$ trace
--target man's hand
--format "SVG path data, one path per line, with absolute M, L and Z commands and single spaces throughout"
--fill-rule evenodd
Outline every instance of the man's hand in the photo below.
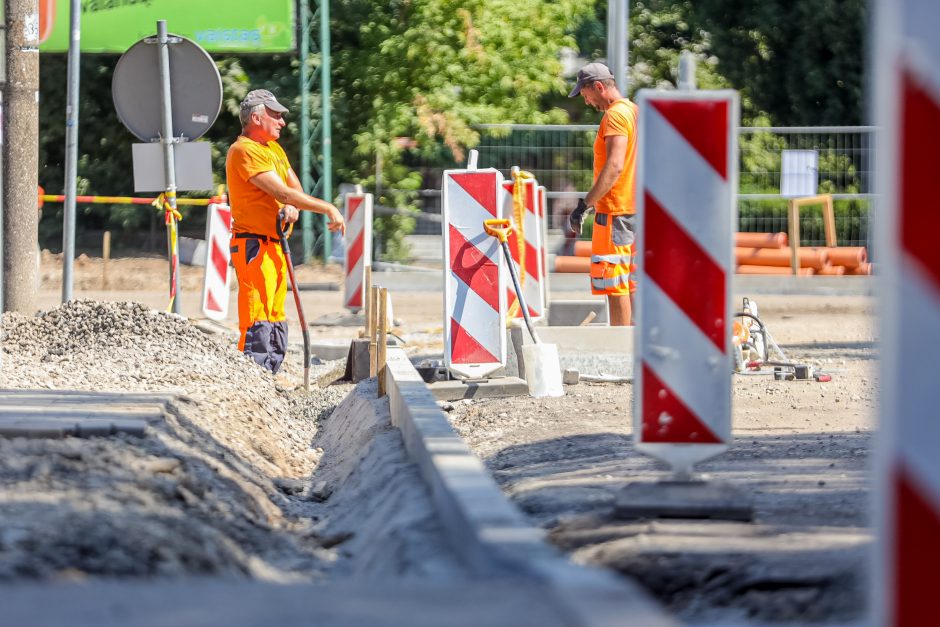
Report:
M 299 214 L 299 210 L 293 205 L 286 204 L 281 208 L 281 213 L 283 217 L 283 222 L 286 224 L 290 224 L 294 223 L 298 220 Z
M 328 220 L 328 229 L 333 232 L 339 231 L 341 234 L 345 234 L 346 228 L 345 222 L 343 216 L 336 207 L 332 206 L 327 214 Z
M 569 216 L 568 223 L 569 232 L 574 234 L 576 236 L 580 236 L 582 229 L 583 220 L 588 207 L 583 199 L 579 199 L 578 203 L 576 207 Z

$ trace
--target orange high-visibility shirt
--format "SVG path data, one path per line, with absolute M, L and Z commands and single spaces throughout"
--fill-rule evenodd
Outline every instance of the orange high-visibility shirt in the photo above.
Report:
M 620 135 L 628 138 L 623 170 L 613 186 L 597 203 L 595 208 L 598 213 L 619 214 L 635 214 L 635 184 L 637 141 L 636 135 L 638 107 L 626 98 L 613 103 L 604 114 L 593 146 L 594 158 L 593 175 L 595 182 L 607 159 L 606 146 L 606 137 Z
M 226 162 L 226 177 L 233 222 L 232 233 L 252 233 L 277 238 L 276 222 L 278 214 L 283 205 L 274 198 L 250 182 L 251 177 L 264 172 L 273 171 L 287 184 L 290 165 L 286 154 L 276 141 L 270 141 L 265 145 L 243 136 L 239 136 L 229 149 Z

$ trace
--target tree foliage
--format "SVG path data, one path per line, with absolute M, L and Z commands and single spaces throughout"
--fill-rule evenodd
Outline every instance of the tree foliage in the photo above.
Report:
M 399 209 L 399 214 L 376 221 L 377 238 L 393 256 L 404 254 L 401 236 L 412 228 L 415 219 L 408 213 L 420 188 L 437 186 L 438 181 L 427 179 L 423 167 L 461 164 L 479 139 L 477 124 L 596 122 L 600 116 L 578 100 L 565 98 L 571 82 L 562 76 L 561 57 L 568 48 L 591 60 L 606 55 L 606 0 L 335 0 L 331 3 L 333 154 L 334 181 L 359 183 L 378 194 L 377 203 Z M 630 96 L 640 87 L 664 87 L 675 83 L 680 51 L 691 50 L 699 60 L 697 78 L 700 88 L 733 87 L 741 90 L 745 124 L 856 124 L 861 118 L 864 0 L 630 0 Z M 111 77 L 118 55 L 85 55 L 81 63 L 79 193 L 110 195 L 132 193 L 131 144 L 137 140 L 118 122 L 110 95 Z M 211 142 L 217 183 L 224 183 L 224 156 L 240 129 L 237 117 L 238 102 L 250 88 L 270 88 L 292 110 L 282 142 L 296 169 L 300 169 L 298 63 L 295 53 L 272 55 L 216 56 L 223 84 L 223 112 L 205 139 Z M 66 55 L 43 53 L 40 64 L 40 183 L 51 193 L 61 193 L 63 183 Z M 156 211 L 141 207 L 79 205 L 78 231 L 115 230 L 117 246 L 160 249 L 163 237 Z M 41 245 L 57 249 L 61 246 L 61 204 L 47 204 L 41 224 Z M 204 210 L 184 211 L 183 231 L 199 236 L 204 223 Z M 318 84 L 311 94 L 313 110 L 320 110 Z M 308 61 L 315 68 L 321 61 L 316 55 Z

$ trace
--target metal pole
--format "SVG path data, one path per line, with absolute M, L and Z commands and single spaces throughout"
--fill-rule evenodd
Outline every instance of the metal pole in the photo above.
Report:
M 331 129 L 331 86 L 330 41 L 330 23 L 329 0 L 320 0 L 320 14 L 321 90 L 321 121 L 322 143 L 322 199 L 328 202 L 333 202 L 332 183 L 332 165 L 331 150 L 332 146 Z M 332 233 L 328 229 L 328 219 L 325 214 L 322 219 L 324 238 L 324 261 L 328 260 L 332 252 Z
M 64 212 L 62 298 L 63 303 L 70 301 L 73 297 L 73 264 L 75 253 L 76 198 L 78 147 L 80 61 L 80 29 L 81 9 L 80 0 L 70 0 L 70 36 L 68 52 L 67 81 L 66 138 L 64 193 L 65 197 Z
M 300 118 L 301 170 L 301 182 L 305 192 L 312 195 L 313 189 L 311 173 L 311 147 L 310 84 L 310 24 L 311 18 L 309 4 L 309 0 L 299 0 L 298 5 L 299 16 L 300 74 L 301 113 Z M 314 255 L 313 213 L 304 210 L 301 215 L 301 221 L 303 252 L 303 262 L 308 263 Z
M 5 115 L 3 119 L 4 150 L 3 163 L 4 248 L 3 252 L 4 306 L 9 310 L 32 316 L 37 306 L 38 266 L 38 133 L 39 31 L 38 4 L 36 0 L 5 0 L 7 80 L 4 87 Z
M 166 20 L 158 20 L 157 25 L 159 70 L 161 102 L 161 142 L 164 148 L 164 166 L 166 185 L 165 198 L 171 209 L 175 210 L 177 206 L 176 198 L 177 188 L 175 178 L 174 140 L 172 122 L 171 93 L 168 41 Z M 171 213 L 168 227 L 168 245 L 170 268 L 170 286 L 172 297 L 172 313 L 181 314 L 178 284 L 178 256 L 175 249 L 176 219 Z
M 689 51 L 681 51 L 679 62 L 679 71 L 678 90 L 691 91 L 696 89 L 696 61 L 694 55 Z
M 608 4 L 607 25 L 607 52 L 608 64 L 614 76 L 617 86 L 624 95 L 627 91 L 628 46 L 627 37 L 629 14 L 628 0 L 609 0 Z

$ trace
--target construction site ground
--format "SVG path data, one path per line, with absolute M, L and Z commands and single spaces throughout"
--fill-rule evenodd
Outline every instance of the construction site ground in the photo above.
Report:
M 694 624 L 814 623 L 839 624 L 862 622 L 866 611 L 865 577 L 872 538 L 870 520 L 870 458 L 877 387 L 877 331 L 871 298 L 835 294 L 821 295 L 755 295 L 764 322 L 788 357 L 833 373 L 832 382 L 775 381 L 768 375 L 735 376 L 733 394 L 734 443 L 729 451 L 698 467 L 708 478 L 731 482 L 753 497 L 756 515 L 753 523 L 701 520 L 616 520 L 610 515 L 617 491 L 631 481 L 667 478 L 667 466 L 634 451 L 631 438 L 632 385 L 583 384 L 567 387 L 565 397 L 548 399 L 521 397 L 440 403 L 458 431 L 486 464 L 505 493 L 575 561 L 608 567 L 641 583 L 682 621 Z M 245 399 L 265 415 L 256 423 L 239 421 L 230 433 L 223 421 L 210 421 L 205 442 L 224 445 L 253 469 L 239 480 L 276 493 L 269 512 L 252 500 L 243 506 L 275 531 L 268 539 L 240 530 L 249 546 L 270 540 L 278 546 L 238 553 L 221 540 L 216 550 L 237 573 L 267 580 L 325 580 L 362 569 L 374 547 L 362 544 L 358 559 L 343 559 L 358 553 L 349 533 L 359 505 L 374 497 L 375 486 L 362 486 L 361 501 L 348 500 L 327 525 L 304 517 L 326 515 L 319 506 L 290 502 L 290 478 L 308 476 L 344 434 L 317 433 L 327 414 L 352 387 L 333 387 L 307 401 L 299 396 L 300 356 L 295 349 L 284 375 L 262 381 L 279 402 L 272 410 L 262 399 Z M 167 263 L 161 259 L 116 259 L 107 263 L 83 257 L 76 262 L 74 297 L 96 301 L 133 301 L 158 310 L 166 309 Z M 447 559 L 432 517 L 417 494 L 403 497 L 419 504 L 401 522 L 401 551 L 373 560 L 370 573 L 460 577 L 460 566 Z M 441 352 L 442 304 L 439 291 L 393 291 L 394 314 L 410 355 L 432 356 Z M 142 462 L 142 452 L 124 444 L 116 448 L 127 459 L 125 486 L 152 483 L 162 490 L 166 465 Z M 171 383 L 209 407 L 252 383 L 249 374 L 238 373 L 237 385 L 213 389 L 213 377 Z M 5 444 L 1 459 L 12 474 L 0 473 L 9 500 L 12 479 L 37 464 L 35 445 Z M 39 309 L 50 310 L 60 303 L 60 258 L 43 253 Z M 301 292 L 307 320 L 342 311 L 340 291 L 314 290 Z M 202 269 L 182 267 L 182 314 L 198 319 Z M 66 564 L 25 572 L 0 569 L 0 578 L 82 577 L 82 567 Z M 94 468 L 95 452 L 73 451 L 77 444 L 55 443 L 71 472 Z M 336 284 L 342 275 L 338 268 L 298 266 L 298 283 Z M 354 327 L 311 327 L 312 338 L 353 338 Z M 33 494 L 48 489 L 54 466 L 26 483 Z M 125 391 L 159 390 L 160 384 L 125 377 Z M 358 438 L 396 437 L 377 425 L 363 425 Z M 0 387 L 30 387 L 28 376 L 13 381 L 0 370 Z M 0 536 L 0 567 L 4 550 L 20 541 L 15 532 Z M 292 427 L 275 427 L 279 409 L 292 414 Z M 289 307 L 293 346 L 301 339 L 293 308 Z M 590 298 L 586 290 L 552 294 L 559 299 Z M 62 376 L 47 387 L 74 387 L 78 379 Z M 160 505 L 186 507 L 187 491 Z M 228 319 L 216 327 L 235 329 L 234 297 Z M 187 564 L 174 562 L 169 574 L 191 573 Z M 45 516 L 58 517 L 55 499 L 49 499 Z M 159 447 L 181 448 L 169 437 Z M 368 533 L 368 524 L 360 524 L 355 533 Z M 6 347 L 3 360 L 17 359 Z M 131 572 L 132 577 L 167 573 Z M 301 461 L 290 456 L 307 448 Z M 199 442 L 187 439 L 186 446 L 200 448 Z M 191 492 L 201 479 L 189 478 Z M 370 510 L 373 519 L 388 514 Z

